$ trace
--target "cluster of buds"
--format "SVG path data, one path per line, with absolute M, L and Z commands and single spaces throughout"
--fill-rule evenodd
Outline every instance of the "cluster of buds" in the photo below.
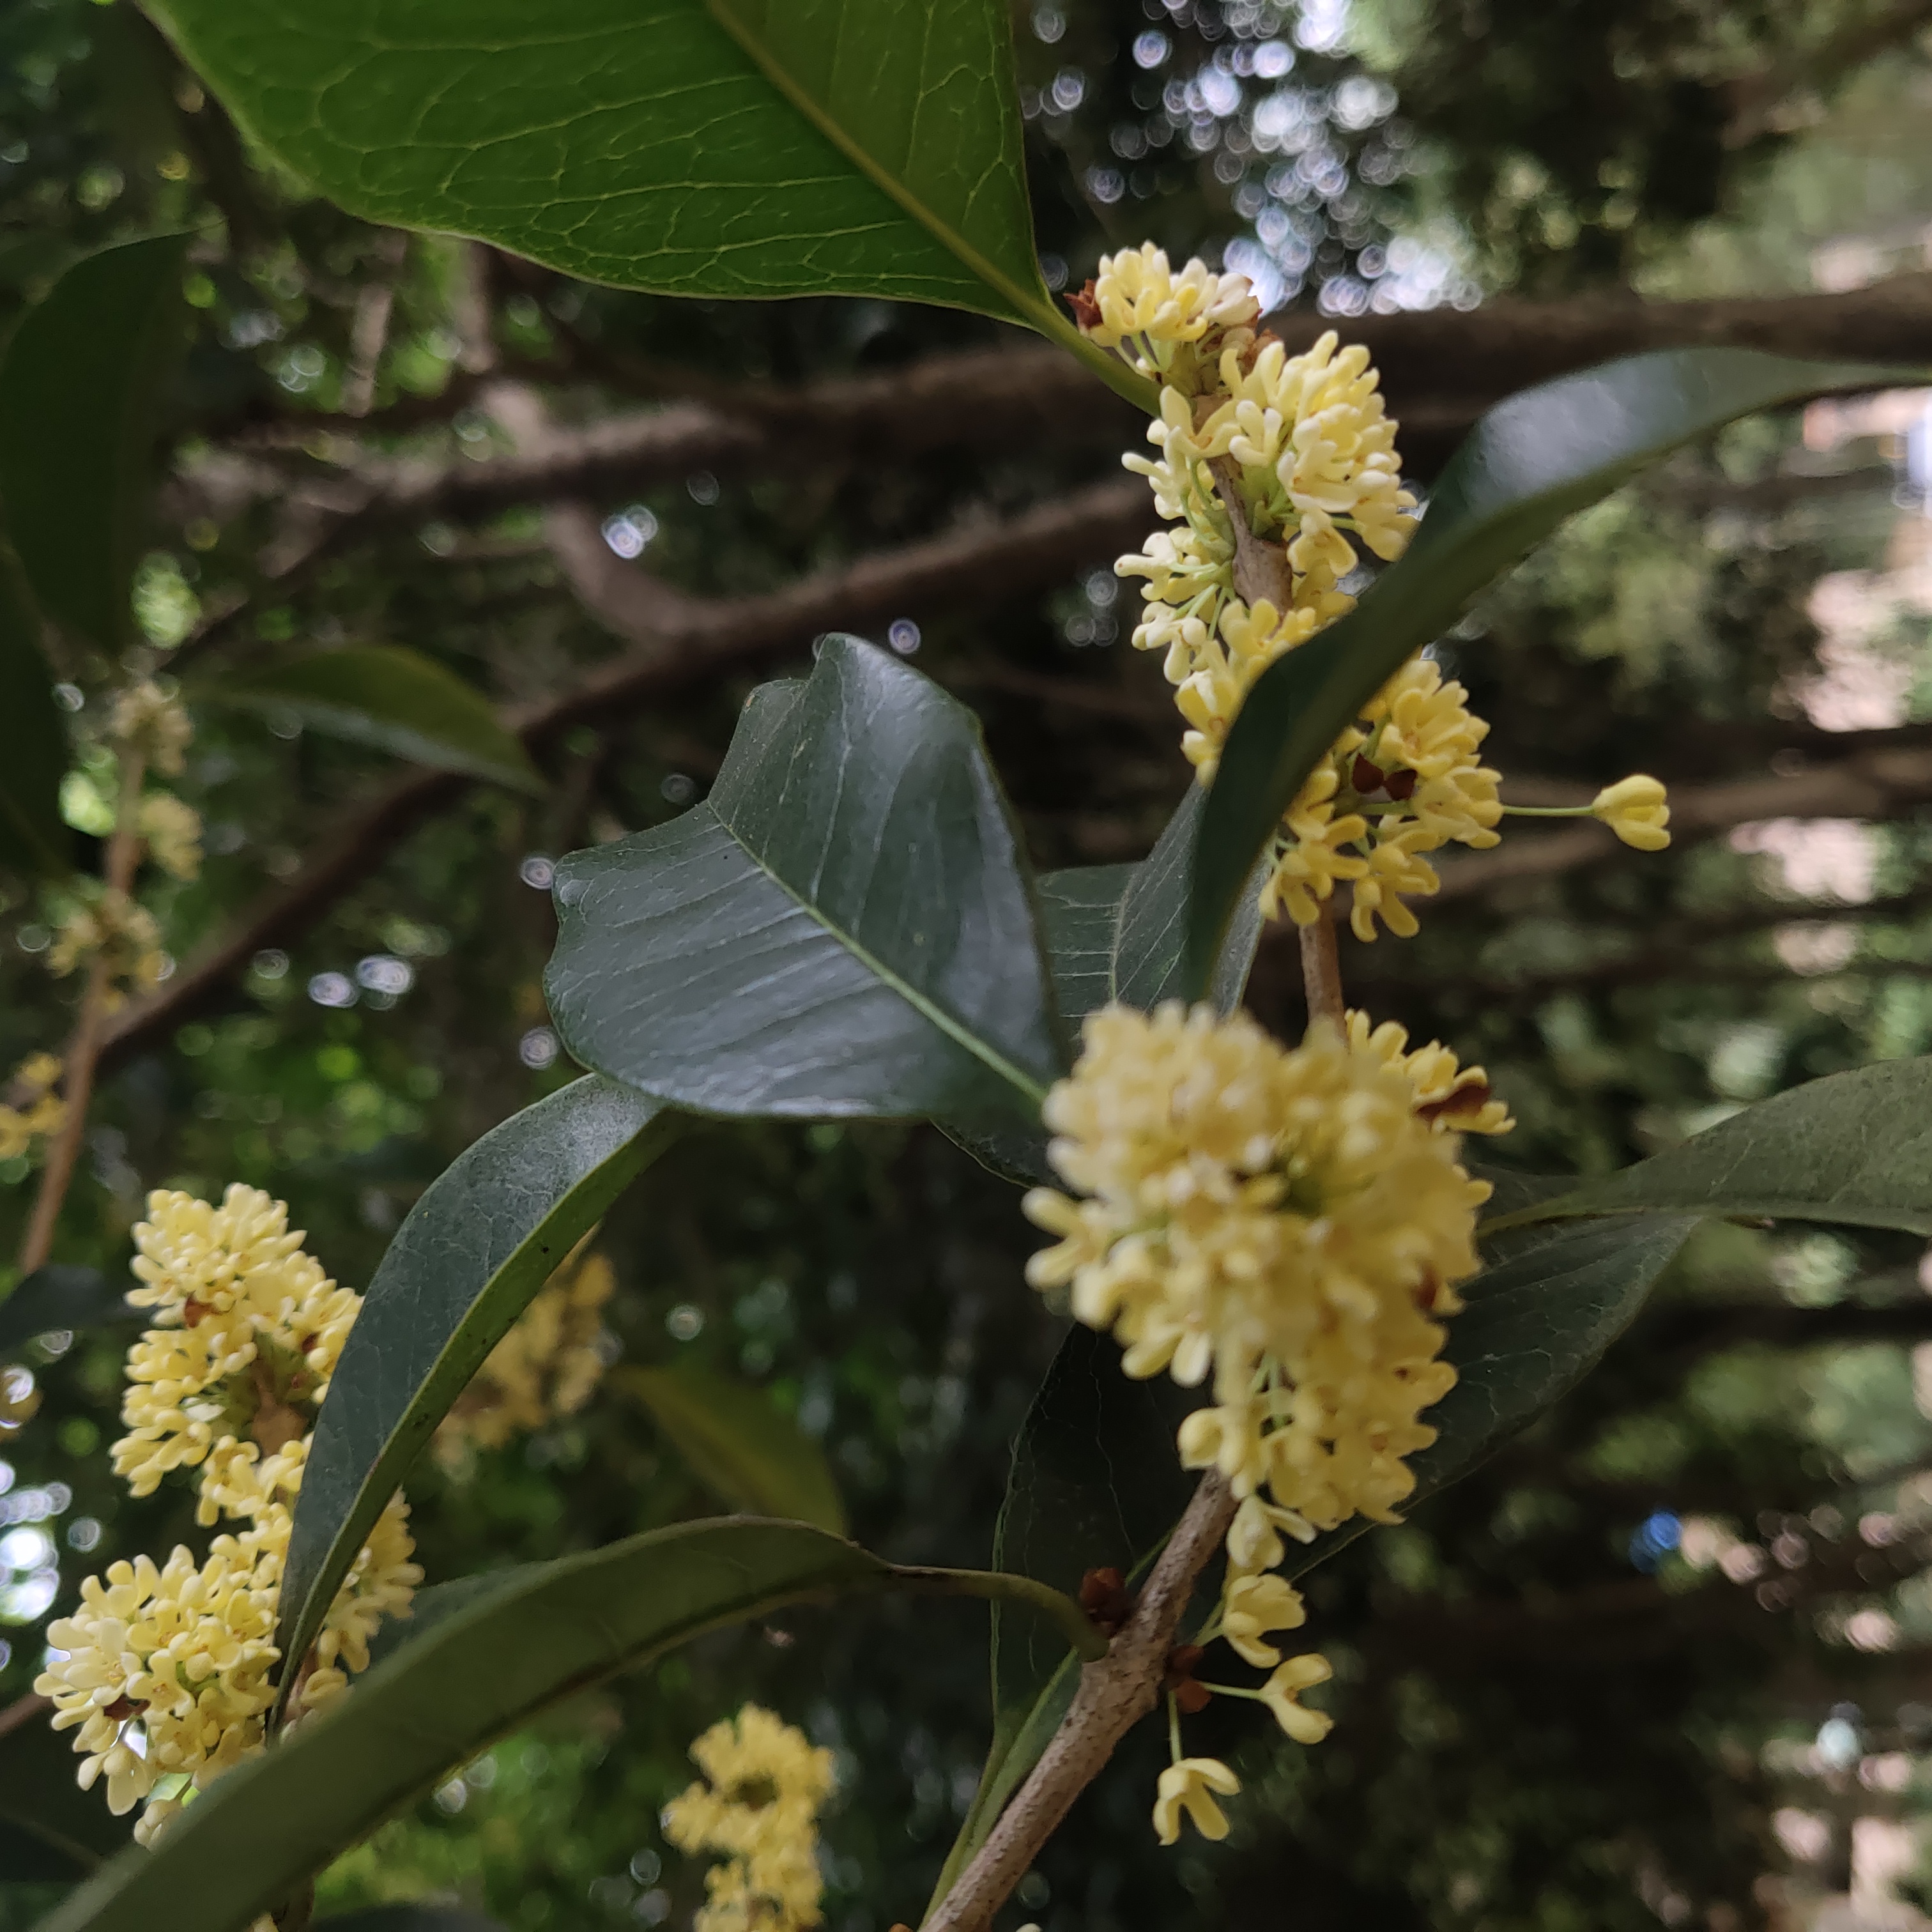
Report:
M 1415 526 L 1415 497 L 1402 487 L 1395 436 L 1366 350 L 1327 334 L 1296 356 L 1265 329 L 1247 280 L 1190 261 L 1178 274 L 1152 244 L 1102 259 L 1097 274 L 1070 302 L 1084 334 L 1160 386 L 1160 413 L 1147 432 L 1159 455 L 1123 459 L 1150 481 L 1157 512 L 1168 524 L 1115 570 L 1143 582 L 1144 608 L 1132 642 L 1160 652 L 1186 726 L 1182 746 L 1202 782 L 1210 784 L 1245 696 L 1267 668 L 1354 608 L 1348 583 L 1368 554 L 1385 563 L 1402 555 Z M 1406 664 L 1310 775 L 1278 827 L 1263 909 L 1306 926 L 1322 917 L 1339 884 L 1352 888 L 1352 928 L 1364 941 L 1376 938 L 1378 919 L 1400 937 L 1418 929 L 1408 899 L 1438 890 L 1440 878 L 1427 856 L 1454 842 L 1478 850 L 1498 843 L 1499 775 L 1480 761 L 1487 724 L 1468 711 L 1466 692 L 1425 656 Z M 1626 843 L 1649 851 L 1668 844 L 1668 809 L 1658 782 L 1639 776 L 1606 789 L 1591 805 L 1538 814 L 1599 817 Z
M 1038 1188 L 1024 1202 L 1028 1215 L 1060 1239 L 1030 1261 L 1028 1278 L 1042 1290 L 1069 1289 L 1072 1315 L 1120 1341 L 1124 1372 L 1212 1390 L 1178 1432 L 1182 1464 L 1220 1471 L 1238 1501 L 1219 1603 L 1196 1645 L 1223 1640 L 1244 1663 L 1270 1673 L 1259 1687 L 1204 1683 L 1189 1666 L 1169 1688 L 1174 1763 L 1162 1779 L 1154 1824 L 1170 1843 L 1184 1814 L 1212 1836 L 1226 1831 L 1214 1796 L 1237 1789 L 1226 1767 L 1181 1754 L 1178 1717 L 1215 1693 L 1259 1700 L 1298 1742 L 1318 1742 L 1330 1721 L 1298 1699 L 1329 1673 L 1318 1654 L 1285 1657 L 1271 1639 L 1305 1621 L 1302 1598 L 1280 1571 L 1288 1547 L 1360 1515 L 1389 1522 L 1414 1486 L 1406 1458 L 1435 1439 L 1420 1414 L 1454 1385 L 1442 1322 L 1460 1307 L 1454 1288 L 1476 1270 L 1475 1213 L 1490 1190 L 1459 1163 L 1461 1132 L 1504 1133 L 1514 1124 L 1484 1074 L 1436 1042 L 1412 1052 L 1404 1030 L 1352 1012 L 1343 1030 L 1318 1022 L 1299 1048 L 1283 1048 L 1248 1018 L 1172 1004 L 1148 1016 L 1114 1005 L 1088 1017 L 1075 1071 L 1051 1090 L 1044 1111 L 1053 1165 L 1073 1193 Z M 1096 1576 L 1090 1609 L 1106 1611 Z
M 62 1079 L 64 1068 L 59 1058 L 49 1053 L 32 1054 L 17 1067 L 7 1086 L 8 1100 L 0 1103 L 0 1160 L 17 1158 L 28 1153 L 35 1142 L 58 1134 L 67 1117 L 64 1103 L 54 1090 Z
M 54 1703 L 54 1728 L 74 1730 L 83 1789 L 105 1777 L 110 1808 L 118 1815 L 147 1800 L 135 1834 L 148 1843 L 194 1790 L 262 1748 L 281 1654 L 274 1639 L 284 1566 L 314 1419 L 362 1298 L 330 1280 L 287 1226 L 285 1204 L 236 1184 L 218 1207 L 183 1193 L 156 1191 L 135 1234 L 136 1286 L 128 1299 L 155 1322 L 130 1347 L 122 1415 L 130 1432 L 113 1446 L 114 1467 L 136 1496 L 150 1494 L 171 1469 L 197 1470 L 197 1520 L 239 1526 L 214 1538 L 203 1561 L 178 1546 L 160 1566 L 143 1555 L 83 1581 L 78 1607 L 50 1626 L 48 1665 L 34 1688 Z M 292 1692 L 297 1716 L 325 1707 L 369 1661 L 369 1640 L 385 1617 L 406 1616 L 420 1578 L 402 1497 L 392 1497 L 334 1600 Z

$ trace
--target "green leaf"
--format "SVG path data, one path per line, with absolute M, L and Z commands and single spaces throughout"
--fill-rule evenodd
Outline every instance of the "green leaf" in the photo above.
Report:
M 581 1079 L 511 1118 L 473 1144 L 412 1207 L 376 1270 L 320 1410 L 292 1528 L 280 1601 L 277 1642 L 292 1663 L 304 1657 L 344 1576 L 386 1503 L 455 1399 L 562 1258 L 674 1134 L 676 1123 L 645 1096 L 594 1076 Z
M 0 1352 L 10 1350 L 35 1336 L 55 1330 L 82 1331 L 122 1322 L 133 1323 L 142 1318 L 127 1304 L 123 1287 L 91 1267 L 56 1264 L 46 1265 L 26 1277 L 0 1304 Z
M 1647 464 L 1741 416 L 1833 390 L 1894 385 L 1919 378 L 1898 368 L 1803 362 L 1737 348 L 1670 350 L 1634 356 L 1528 389 L 1485 414 L 1444 472 L 1408 551 L 1371 586 L 1354 611 L 1268 668 L 1249 693 L 1229 736 L 1202 824 L 1190 912 L 1184 986 L 1204 986 L 1249 873 L 1309 773 L 1372 696 L 1410 656 L 1453 626 L 1471 599 L 1522 558 L 1571 514 L 1607 494 Z
M 614 1370 L 608 1378 L 611 1385 L 638 1399 L 694 1475 L 726 1505 L 752 1514 L 801 1521 L 841 1536 L 848 1531 L 844 1506 L 834 1478 L 819 1444 L 760 1388 L 682 1365 L 672 1370 L 631 1366 Z
M 971 712 L 892 654 L 849 637 L 825 639 L 810 679 L 760 686 L 748 704 L 709 800 L 668 824 L 564 860 L 556 871 L 560 934 L 546 982 L 550 1006 L 566 1046 L 581 1063 L 694 1112 L 763 1116 L 1034 1120 L 1045 1090 L 1066 1062 L 1035 922 L 1032 885 L 1011 815 Z
M 1136 1382 L 1120 1372 L 1120 1348 L 1112 1338 L 1076 1324 L 1068 1330 L 1016 1438 L 1006 1492 L 994 1535 L 994 1562 L 998 1569 L 1027 1575 L 1072 1595 L 1088 1569 L 1114 1567 L 1126 1577 L 1164 1538 L 1191 1497 L 1197 1478 L 1179 1465 L 1174 1431 L 1200 1397 L 1163 1378 Z M 992 1640 L 993 1739 L 975 1797 L 934 1892 L 936 1902 L 978 1849 L 1064 1717 L 1077 1680 L 1076 1660 L 1053 1634 L 994 1606 Z
M 1070 1025 L 1114 999 L 1144 1010 L 1179 995 L 1180 968 L 1196 831 L 1207 794 L 1192 785 L 1148 857 L 1139 863 L 1066 869 L 1042 875 L 1036 885 L 1048 962 L 1060 1012 Z M 940 1124 L 944 1131 L 992 1171 L 1023 1184 L 1057 1184 L 1046 1158 L 1046 1136 L 1036 1119 L 1021 1126 Z M 1210 996 L 1221 1012 L 1231 1012 L 1240 1003 L 1258 940 L 1260 870 L 1257 867 L 1223 945 Z
M 395 646 L 365 646 L 314 651 L 244 677 L 196 684 L 188 694 L 196 703 L 223 704 L 273 716 L 291 715 L 313 730 L 389 752 L 431 767 L 458 772 L 536 793 L 544 783 L 520 742 L 500 724 L 488 699 L 435 661 L 414 650 Z
M 842 293 L 940 303 L 1023 322 L 1064 341 L 1101 368 L 1043 287 L 1035 259 L 1006 0 L 556 0 L 537 11 L 517 0 L 149 0 L 148 9 L 244 128 L 285 164 L 350 212 L 378 222 L 476 236 L 592 281 L 658 292 L 741 298 Z M 1152 394 L 1116 363 L 1106 375 L 1119 386 Z
M 0 542 L 0 864 L 31 875 L 59 876 L 70 869 L 71 837 L 59 810 L 59 790 L 68 762 L 69 736 L 52 691 L 51 676 L 40 644 L 40 622 L 3 542 Z
M 1625 1328 L 1698 1220 L 1696 1215 L 1647 1214 L 1516 1236 L 1462 1292 L 1468 1306 L 1448 1322 L 1445 1355 L 1460 1370 L 1457 1385 L 1425 1417 L 1438 1431 L 1435 1444 L 1408 1459 L 1418 1480 L 1412 1508 L 1447 1486 L 1568 1391 Z M 1022 1429 L 994 1561 L 1052 1583 L 1108 1563 L 1129 1574 L 1159 1546 L 1190 1496 L 1195 1479 L 1180 1470 L 1174 1437 L 1181 1417 L 1204 1398 L 1167 1382 L 1135 1384 L 1119 1375 L 1118 1343 L 1077 1329 L 1068 1338 Z M 1073 1662 L 1029 1634 L 1023 1647 L 1004 1643 L 1004 1626 L 996 1627 L 995 1737 L 978 1792 L 940 1882 L 942 1889 L 989 1834 L 1001 1808 L 1036 1762 L 1070 1703 L 1076 1678 Z M 1361 1516 L 1290 1553 L 1283 1574 L 1298 1577 L 1376 1526 Z
M 1932 1236 L 1932 1057 L 1879 1064 L 1816 1079 L 1748 1108 L 1666 1152 L 1612 1174 L 1496 1216 L 1487 1225 L 1494 1230 L 1579 1216 L 1662 1210 L 1747 1218 L 1793 1219 L 1894 1229 Z
M 373 1667 L 332 1710 L 286 1734 L 273 1748 L 225 1774 L 173 1823 L 154 1848 L 118 1858 L 45 1921 L 39 1932 L 236 1932 L 333 1857 L 439 1781 L 448 1771 L 565 1697 L 705 1633 L 827 1595 L 892 1590 L 1026 1599 L 1082 1638 L 1091 1654 L 1106 1647 L 1072 1603 L 1023 1578 L 896 1566 L 807 1525 L 739 1518 L 657 1529 L 591 1552 L 518 1571 Z
M 145 548 L 159 392 L 185 338 L 182 277 L 188 237 L 166 236 L 112 247 L 75 262 L 20 323 L 0 362 L 0 502 L 12 545 L 42 610 L 56 622 L 116 656 L 132 637 L 131 591 L 134 571 Z

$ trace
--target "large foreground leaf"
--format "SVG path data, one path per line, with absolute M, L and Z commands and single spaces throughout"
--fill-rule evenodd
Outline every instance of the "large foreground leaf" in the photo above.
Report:
M 277 1638 L 286 1660 L 303 1658 L 341 1580 L 385 1504 L 449 1407 L 553 1270 L 674 1132 L 674 1124 L 647 1096 L 592 1076 L 517 1114 L 476 1142 L 428 1190 L 404 1220 L 371 1281 L 320 1412 L 291 1532 Z
M 281 160 L 352 212 L 380 222 L 476 236 L 591 280 L 658 292 L 739 298 L 842 293 L 926 301 L 980 310 L 1070 337 L 1040 280 L 1034 251 L 1006 0 L 148 0 L 150 10 L 244 126 Z
M 158 391 L 184 337 L 181 282 L 188 237 L 172 235 L 111 247 L 74 263 L 18 326 L 0 363 L 0 498 L 5 527 L 32 590 L 46 616 L 115 656 L 131 636 L 130 590 L 148 522 Z
M 1449 1323 L 1445 1353 L 1460 1371 L 1456 1387 L 1425 1417 L 1439 1432 L 1435 1444 L 1409 1459 L 1419 1504 L 1464 1474 L 1572 1388 L 1634 1318 L 1651 1288 L 1696 1222 L 1696 1216 L 1651 1214 L 1507 1237 L 1503 1252 L 1462 1290 L 1468 1306 Z M 1174 1435 L 1180 1415 L 1205 1397 L 1168 1384 L 1132 1385 L 1118 1375 L 1117 1343 L 1074 1331 L 1048 1375 L 1018 1442 L 996 1562 L 1052 1582 L 1105 1564 L 1130 1572 L 1162 1543 L 1193 1487 L 1191 1477 L 1181 1484 Z M 996 1660 L 994 1737 L 979 1792 L 946 1869 L 953 1874 L 973 1855 L 1050 1739 L 1071 1699 L 1077 1676 L 1074 1659 L 1028 1633 L 1018 1644 L 1006 1636 L 1003 1618 Z M 1290 1554 L 1284 1574 L 1300 1576 L 1375 1526 L 1360 1517 Z
M 727 1506 L 757 1514 L 799 1520 L 838 1535 L 847 1532 L 844 1504 L 820 1445 L 758 1387 L 681 1365 L 672 1370 L 622 1366 L 610 1372 L 609 1383 L 639 1400 L 694 1474 Z
M 692 1110 L 733 1114 L 1031 1119 L 1065 1056 L 1034 922 L 1032 888 L 1012 819 L 970 712 L 891 654 L 849 637 L 826 639 L 810 679 L 761 686 L 746 707 L 709 800 L 667 825 L 565 860 L 556 872 L 560 934 L 547 981 L 551 1010 L 566 1046 L 583 1064 Z
M 218 703 L 270 715 L 291 715 L 312 729 L 392 752 L 433 767 L 456 771 L 532 791 L 542 789 L 542 780 L 519 741 L 502 727 L 487 698 L 435 661 L 416 651 L 394 646 L 362 646 L 310 652 L 244 677 L 212 680 L 191 692 L 196 701 Z
M 331 1713 L 289 1732 L 276 1748 L 225 1775 L 184 1813 L 152 1850 L 124 1855 L 76 1892 L 46 1922 L 42 1932 L 234 1932 L 286 1898 L 296 1885 L 479 1750 L 569 1694 L 706 1632 L 818 1597 L 898 1588 L 1000 1598 L 1022 1594 L 1101 1649 L 1075 1605 L 1021 1578 L 898 1568 L 805 1525 L 733 1518 L 656 1530 L 595 1552 L 514 1572 L 373 1667 Z
M 1354 611 L 1269 668 L 1250 691 L 1229 736 L 1203 819 L 1190 916 L 1185 985 L 1205 987 L 1250 869 L 1310 770 L 1372 695 L 1409 656 L 1450 628 L 1468 602 L 1575 512 L 1610 493 L 1645 465 L 1740 416 L 1829 391 L 1894 385 L 1913 378 L 1906 370 L 1798 361 L 1744 350 L 1716 348 L 1660 352 L 1632 357 L 1530 388 L 1486 413 L 1445 471 L 1409 550 L 1370 589 Z
M 1932 1236 L 1932 1056 L 1867 1066 L 1817 1079 L 1749 1107 L 1660 1156 L 1496 1219 L 1490 1225 L 1498 1228 L 1584 1216 L 1662 1210 L 1750 1218 L 1796 1219 L 1889 1228 Z

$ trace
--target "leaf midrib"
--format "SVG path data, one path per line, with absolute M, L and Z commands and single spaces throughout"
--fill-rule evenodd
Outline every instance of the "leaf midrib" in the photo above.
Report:
M 880 165 L 802 88 L 721 0 L 700 0 L 705 10 L 755 64 L 766 81 L 851 164 L 900 208 L 931 233 L 969 271 L 1007 301 L 1018 315 L 1057 334 L 1058 315 L 1034 295 L 1020 288 L 890 170 Z
M 739 850 L 798 907 L 884 983 L 940 1031 L 1027 1097 L 1036 1108 L 1044 1104 L 1048 1091 L 915 986 L 888 967 L 858 940 L 788 881 L 755 851 L 736 827 L 713 805 L 709 808 Z

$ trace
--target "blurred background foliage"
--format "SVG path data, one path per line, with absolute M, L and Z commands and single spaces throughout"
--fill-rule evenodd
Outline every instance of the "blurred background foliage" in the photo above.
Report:
M 1228 1844 L 1160 1850 L 1147 1825 L 1149 1764 L 1122 1764 L 1085 1798 L 1017 1902 L 1049 1932 L 1195 1925 L 1484 1929 L 1918 1922 L 1932 1887 L 1918 1850 L 1932 1766 L 1932 1274 L 1901 1238 L 1736 1228 L 1702 1234 L 1600 1373 L 1480 1473 L 1313 1579 L 1311 1634 L 1336 1664 L 1333 1738 L 1304 1752 L 1218 1705 L 1198 1727 L 1251 1780 Z M 1561 801 L 1638 768 L 1706 802 L 1666 860 L 1635 862 L 1601 837 L 1565 863 L 1453 872 L 1416 942 L 1344 949 L 1354 998 L 1483 1060 L 1522 1123 L 1502 1155 L 1529 1170 L 1600 1169 L 1665 1147 L 1742 1102 L 1847 1065 L 1932 1049 L 1932 842 L 1920 806 L 1932 729 L 1926 399 L 1906 394 L 1742 426 L 1577 520 L 1446 641 L 1518 801 Z M 1849 291 L 1924 268 L 1932 237 L 1927 7 L 1873 0 L 1723 7 L 1678 0 L 1045 0 L 1016 14 L 1040 244 L 1052 282 L 1077 286 L 1103 249 L 1149 237 L 1253 274 L 1270 303 L 1336 318 L 1454 316 L 1520 295 L 1630 314 L 1637 300 Z M 618 648 L 572 593 L 540 490 L 458 516 L 327 508 L 359 463 L 482 464 L 512 448 L 488 384 L 514 377 L 578 427 L 657 400 L 756 412 L 773 391 L 1008 339 L 976 319 L 866 302 L 699 304 L 620 294 L 344 217 L 259 161 L 126 0 L 17 0 L 0 12 L 0 301 L 16 310 L 80 250 L 159 226 L 191 226 L 195 342 L 170 413 L 170 476 L 137 607 L 154 658 L 188 682 L 240 672 L 286 640 L 406 643 L 511 706 L 540 700 Z M 702 668 L 635 716 L 592 717 L 542 746 L 543 798 L 475 790 L 440 799 L 188 1013 L 123 1055 L 98 1104 L 57 1258 L 120 1270 L 146 1190 L 250 1182 L 284 1198 L 330 1269 L 359 1285 L 424 1184 L 480 1132 L 566 1078 L 541 996 L 554 856 L 664 819 L 704 792 L 750 678 Z M 610 1217 L 609 1358 L 697 1365 L 755 1385 L 823 1444 L 860 1540 L 902 1561 L 985 1562 L 1013 1431 L 1058 1336 L 1020 1271 L 1031 1242 L 1010 1190 L 928 1130 L 716 1126 L 694 1131 Z M 826 1912 L 838 1932 L 913 1922 L 972 1790 L 988 1724 L 982 1611 L 921 1602 L 867 1604 L 711 1638 L 494 1750 L 340 1862 L 325 1906 L 435 1896 L 487 1909 L 519 1932 L 686 1922 L 702 1879 L 658 1834 L 691 1737 L 751 1695 L 838 1750 Z M 977 707 L 1042 866 L 1138 856 L 1186 784 L 1172 709 L 1102 551 L 1070 555 L 1046 595 L 998 584 L 869 627 Z M 1103 442 L 837 449 L 759 475 L 582 484 L 610 555 L 692 598 L 740 596 L 1061 496 L 1108 471 Z M 28 1346 L 43 1401 L 0 1465 L 0 1700 L 26 1692 L 49 1618 L 106 1561 L 196 1537 L 184 1490 L 132 1504 L 107 1474 L 123 1332 Z M 430 1579 L 567 1551 L 716 1505 L 614 1380 L 575 1415 L 408 1485 Z M 393 761 L 299 730 L 203 706 L 184 791 L 208 827 L 202 876 L 148 892 L 171 954 L 188 963 L 315 874 L 311 860 L 393 777 Z M 70 990 L 44 970 L 56 904 L 0 880 L 0 1055 L 8 1066 L 63 1037 Z M 1292 946 L 1268 946 L 1252 998 L 1278 1030 L 1303 1024 Z M 83 748 L 114 668 L 79 651 L 58 668 Z M 0 1164 L 0 1218 L 17 1231 L 32 1191 L 28 1156 Z M 93 766 L 83 751 L 68 814 L 86 836 Z

